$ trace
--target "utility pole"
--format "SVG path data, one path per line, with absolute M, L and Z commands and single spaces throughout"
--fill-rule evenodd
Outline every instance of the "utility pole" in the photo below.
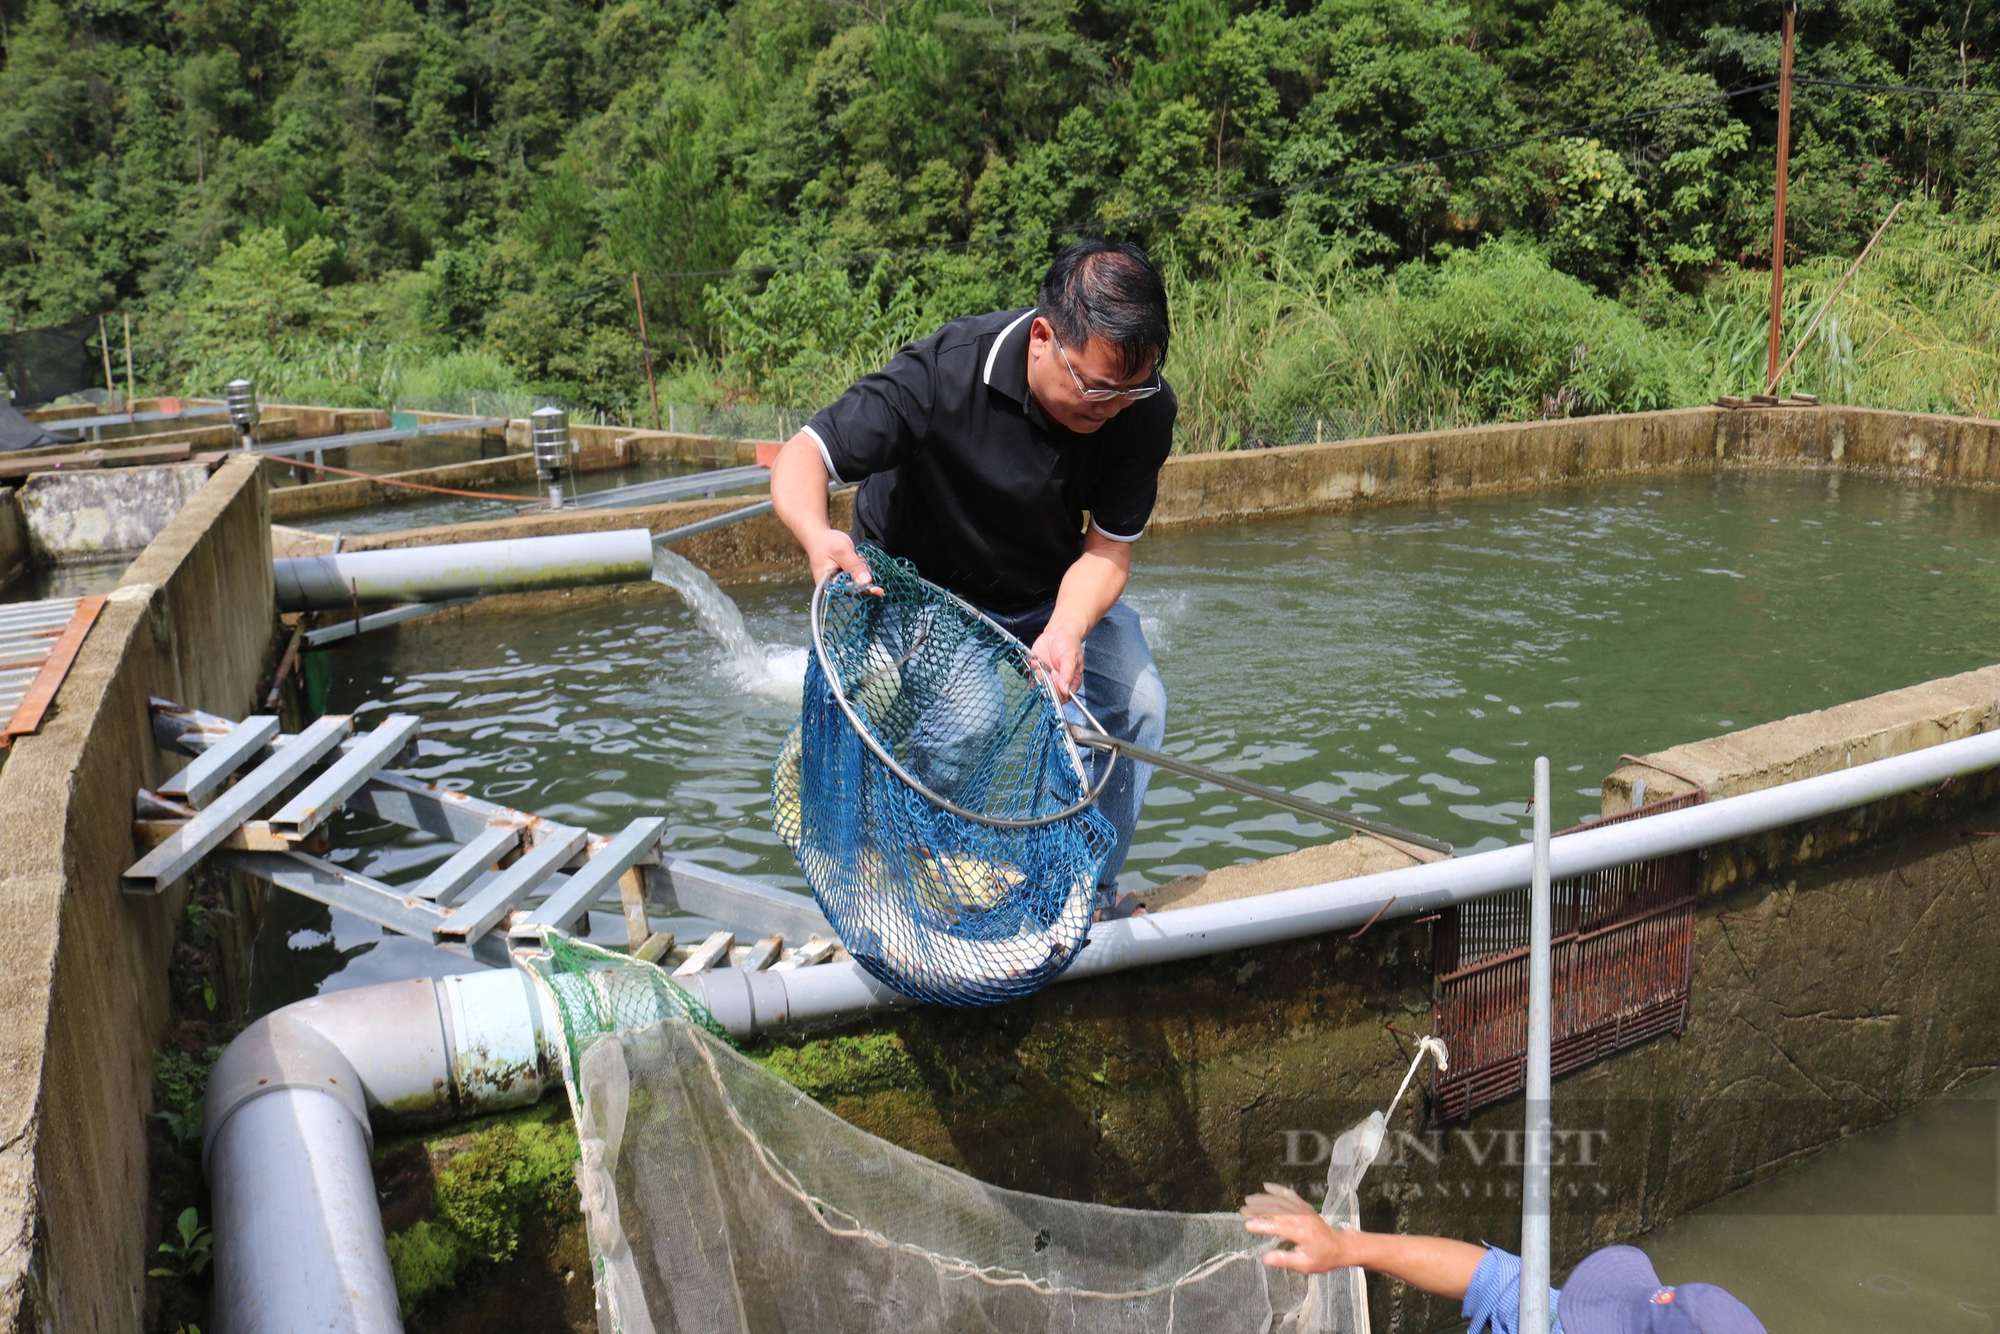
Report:
M 137 411 L 133 405 L 135 401 L 131 334 L 132 327 L 129 311 L 123 312 L 124 332 L 124 354 L 127 408 L 128 414 Z
M 653 361 L 651 357 L 638 271 L 633 271 L 631 275 L 638 318 L 638 324 L 647 375 L 652 408 L 652 415 L 655 431 L 660 430 L 660 414 L 654 375 Z
M 1783 32 L 1779 92 L 1774 226 L 1772 252 L 1772 279 L 1766 393 L 1775 393 L 1781 365 L 1781 324 L 1786 235 L 1786 210 L 1793 73 L 1796 0 L 1783 0 Z

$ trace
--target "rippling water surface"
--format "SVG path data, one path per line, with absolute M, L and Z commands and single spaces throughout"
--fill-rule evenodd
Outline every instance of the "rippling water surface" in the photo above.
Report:
M 1558 780 L 1558 828 L 1596 813 L 1598 783 L 1624 752 L 1640 753 L 2000 661 L 2000 496 L 1847 477 L 1748 474 L 1628 480 L 1476 501 L 1155 534 L 1140 542 L 1129 598 L 1144 615 L 1170 696 L 1169 750 L 1477 850 L 1523 837 L 1533 755 L 1550 755 Z M 422 715 L 421 777 L 604 833 L 643 812 L 667 815 L 675 848 L 702 861 L 803 890 L 795 864 L 769 828 L 769 765 L 795 714 L 806 641 L 804 583 L 731 588 L 757 652 L 727 648 L 664 586 L 613 602 L 536 616 L 484 616 L 370 637 L 334 656 L 330 708 L 369 719 L 393 710 Z M 1334 834 L 1312 821 L 1164 774 L 1155 782 L 1125 875 L 1146 882 L 1292 850 Z M 450 852 L 444 844 L 346 819 L 339 837 L 366 873 L 394 881 L 417 876 Z M 294 939 L 325 964 L 380 934 L 352 921 L 328 929 L 324 909 Z M 375 959 L 354 958 L 339 984 L 373 981 L 402 966 L 387 957 L 421 943 L 381 941 Z

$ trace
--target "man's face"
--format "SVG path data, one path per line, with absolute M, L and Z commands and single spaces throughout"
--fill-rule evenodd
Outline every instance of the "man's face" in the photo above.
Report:
M 1144 366 L 1137 375 L 1126 375 L 1118 350 L 1106 339 L 1090 338 L 1080 346 L 1057 342 L 1051 323 L 1039 316 L 1032 321 L 1029 340 L 1027 378 L 1031 393 L 1048 416 L 1073 433 L 1092 434 L 1135 401 L 1123 396 L 1094 401 L 1084 398 L 1081 389 L 1125 390 L 1154 384 L 1154 367 Z

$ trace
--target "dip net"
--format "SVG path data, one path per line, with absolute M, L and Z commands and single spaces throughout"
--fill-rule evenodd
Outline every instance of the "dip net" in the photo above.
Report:
M 856 1129 L 733 1048 L 697 1005 L 658 969 L 551 934 L 548 951 L 527 961 L 541 985 L 548 1032 L 557 1033 L 580 1143 L 579 1180 L 603 1334 L 961 1334 L 1020 1330 L 1044 1334 L 1367 1334 L 1365 1286 L 1359 1269 L 1307 1278 L 1260 1262 L 1273 1243 L 1246 1233 L 1237 1214 L 1178 1214 L 1077 1203 L 992 1187 Z M 1382 1140 L 1379 1111 L 1339 1138 L 1334 1149 L 1324 1216 L 1353 1226 L 1358 1182 Z
M 1087 938 L 1100 867 L 1115 838 L 1109 822 L 1092 807 L 1091 767 L 1072 742 L 1057 701 L 1022 643 L 964 602 L 879 550 L 863 548 L 880 594 L 837 574 L 814 589 L 813 630 L 799 724 L 785 740 L 774 770 L 774 822 L 846 950 L 875 977 L 912 998 L 949 1006 L 989 1005 L 1039 990 L 1066 969 Z

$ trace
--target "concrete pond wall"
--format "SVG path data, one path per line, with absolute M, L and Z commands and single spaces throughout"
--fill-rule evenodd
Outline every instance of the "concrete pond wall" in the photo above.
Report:
M 41 732 L 16 741 L 0 770 L 0 1074 L 0 1320 L 17 1330 L 138 1330 L 159 1221 L 148 1217 L 147 1123 L 153 1084 L 152 1056 L 169 1008 L 168 977 L 186 890 L 155 900 L 123 896 L 118 877 L 135 856 L 131 827 L 136 790 L 165 779 L 174 764 L 152 742 L 149 700 L 156 695 L 238 717 L 252 708 L 254 688 L 269 659 L 274 623 L 265 489 L 255 459 L 228 461 L 178 512 L 125 574 L 89 634 Z
M 9 1329 L 137 1329 L 158 1221 L 144 1217 L 150 1054 L 165 1024 L 169 960 L 184 904 L 124 898 L 116 878 L 132 857 L 131 798 L 172 765 L 151 743 L 146 700 L 156 695 L 240 717 L 274 654 L 268 488 L 255 460 L 232 459 L 167 523 L 112 596 L 41 734 L 20 740 L 0 771 L 0 1130 L 0 1288 Z M 1558 1082 L 1558 1116 L 1572 1158 L 1558 1171 L 1558 1268 L 1594 1245 L 1630 1236 L 1994 1068 L 2000 1045 L 1999 922 L 1987 884 L 1999 852 L 1976 832 L 2000 828 L 2000 792 L 1991 778 L 1961 783 L 1707 853 L 1688 1028 Z M 756 1055 L 860 1126 L 993 1182 L 1056 1195 L 1175 1209 L 1223 1208 L 1267 1178 L 1307 1186 L 1324 1173 L 1324 1139 L 1387 1099 L 1430 1018 L 1430 926 L 1389 920 L 1351 940 L 1342 934 L 1070 984 L 991 1012 L 914 1011 L 761 1044 Z M 1654 469 L 1768 467 L 1861 469 L 1935 484 L 2000 485 L 2000 424 L 1821 408 L 1710 410 L 1528 424 L 1172 460 L 1163 475 L 1158 522 L 1184 524 L 1432 500 Z M 1606 779 L 1606 810 L 1621 809 L 1639 776 L 1660 796 L 1683 773 L 1719 796 L 1989 728 L 2000 714 L 1998 668 L 1652 755 Z M 1398 1116 L 1398 1155 L 1366 1202 L 1369 1225 L 1515 1240 L 1519 1103 L 1435 1130 L 1406 1107 Z M 726 498 L 623 511 L 562 514 L 354 539 L 353 550 L 645 524 L 657 531 L 745 503 Z M 762 518 L 692 539 L 679 548 L 724 582 L 798 576 L 797 554 L 776 522 Z M 1376 1285 L 1378 1329 L 1432 1329 L 1450 1314 L 1388 1284 Z M 1305 856 L 1360 874 L 1390 854 L 1344 845 Z M 450 613 L 468 616 L 536 604 L 493 598 Z M 536 597 L 666 596 L 641 587 Z M 1227 896 L 1218 883 L 1175 892 Z

